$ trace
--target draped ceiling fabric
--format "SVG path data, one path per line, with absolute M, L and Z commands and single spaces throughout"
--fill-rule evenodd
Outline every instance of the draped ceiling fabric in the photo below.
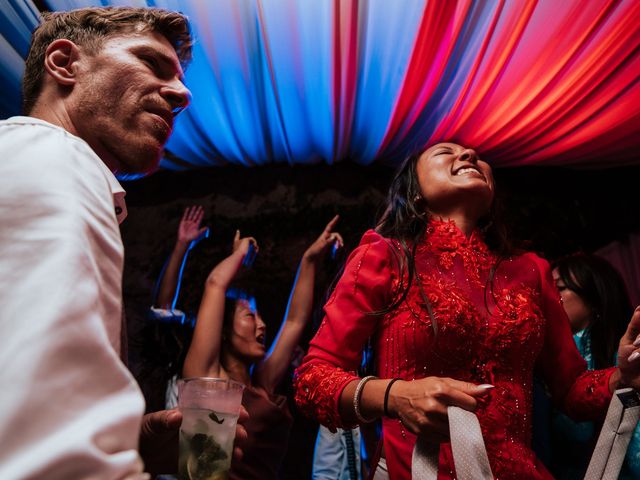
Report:
M 476 148 L 496 167 L 534 164 L 595 167 L 640 164 L 640 0 L 480 0 L 399 0 L 216 0 L 82 1 L 48 0 L 53 11 L 91 5 L 152 5 L 181 11 L 190 16 L 197 41 L 186 79 L 195 101 L 179 118 L 167 148 L 172 154 L 162 162 L 168 168 L 192 168 L 230 163 L 250 166 L 274 162 L 303 163 L 332 163 L 349 159 L 366 165 L 378 160 L 393 164 L 410 152 L 439 140 L 451 139 Z M 30 30 L 35 26 L 34 7 L 26 0 L 2 0 L 1 32 L 2 80 L 6 94 L 0 104 L 6 116 L 17 109 L 18 85 Z

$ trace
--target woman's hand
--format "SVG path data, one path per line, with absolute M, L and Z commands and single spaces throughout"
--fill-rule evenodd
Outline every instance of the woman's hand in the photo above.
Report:
M 178 229 L 177 242 L 190 246 L 192 242 L 198 242 L 208 234 L 208 227 L 199 227 L 204 215 L 204 208 L 201 206 L 192 206 L 186 208 L 181 219 Z
M 252 237 L 245 237 L 241 238 L 239 230 L 236 230 L 236 233 L 234 237 L 232 250 L 233 254 L 241 255 L 243 259 L 249 252 L 252 247 L 256 255 L 259 249 L 256 239 Z
M 237 229 L 233 243 L 233 251 L 230 256 L 226 258 L 213 268 L 207 279 L 206 284 L 207 288 L 221 288 L 225 291 L 237 273 L 251 246 L 256 254 L 258 250 L 257 241 L 252 237 L 248 237 L 240 238 L 240 231 Z
M 339 219 L 339 215 L 336 215 L 326 226 L 322 233 L 320 235 L 307 249 L 304 254 L 303 258 L 313 261 L 320 259 L 323 254 L 331 245 L 336 244 L 338 248 L 342 247 L 344 244 L 342 237 L 338 232 L 334 232 L 333 229 Z
M 624 386 L 629 386 L 635 389 L 640 389 L 640 305 L 635 310 L 625 333 L 621 339 L 619 344 L 618 355 L 619 379 Z
M 493 386 L 488 384 L 478 385 L 449 378 L 433 377 L 411 381 L 398 381 L 393 384 L 389 393 L 388 410 L 392 417 L 399 418 L 407 429 L 416 434 L 424 435 L 427 440 L 434 443 L 449 442 L 448 406 L 457 406 L 470 411 L 475 411 L 477 404 L 476 398 L 485 395 Z
M 164 309 L 173 309 L 177 300 L 184 265 L 186 261 L 189 250 L 193 247 L 203 238 L 208 236 L 208 227 L 200 227 L 204 214 L 204 208 L 201 206 L 192 206 L 186 208 L 180 221 L 178 229 L 176 242 L 172 252 L 164 268 L 158 281 L 158 292 L 154 304 Z

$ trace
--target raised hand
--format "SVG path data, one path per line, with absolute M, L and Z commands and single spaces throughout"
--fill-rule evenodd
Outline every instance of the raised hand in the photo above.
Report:
M 231 255 L 215 266 L 209 275 L 206 284 L 222 286 L 225 290 L 235 276 L 251 249 L 253 250 L 254 254 L 258 252 L 259 248 L 256 239 L 252 237 L 240 237 L 240 231 L 237 229 L 233 243 L 233 250 Z
M 620 380 L 624 386 L 629 386 L 640 390 L 640 305 L 635 309 L 626 331 L 619 343 L 618 356 L 618 365 L 620 373 Z
M 243 237 L 241 238 L 239 229 L 236 231 L 233 242 L 233 253 L 237 252 L 244 257 L 249 251 L 252 247 L 256 253 L 259 251 L 257 240 L 253 237 Z
M 339 215 L 336 215 L 326 226 L 322 233 L 320 235 L 307 249 L 303 256 L 310 260 L 315 261 L 321 258 L 322 254 L 328 250 L 330 246 L 336 244 L 338 248 L 343 246 L 344 242 L 341 236 L 338 232 L 333 231 L 334 228 L 339 219 Z
M 208 227 L 199 227 L 204 214 L 204 208 L 200 206 L 192 206 L 185 209 L 179 224 L 176 242 L 166 265 L 158 281 L 158 292 L 154 304 L 164 309 L 173 309 L 177 300 L 182 273 L 184 265 L 187 259 L 188 253 L 193 246 L 208 234 Z
M 196 243 L 206 236 L 208 232 L 208 227 L 200 227 L 200 225 L 204 215 L 204 208 L 201 206 L 192 206 L 186 208 L 181 219 L 178 229 L 178 242 L 189 245 L 193 242 Z

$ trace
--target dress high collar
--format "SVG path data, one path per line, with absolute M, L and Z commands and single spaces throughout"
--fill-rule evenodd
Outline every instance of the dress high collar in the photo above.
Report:
M 469 238 L 459 229 L 453 220 L 448 220 L 430 219 L 426 231 L 426 243 L 431 248 L 445 252 L 453 252 L 460 249 L 471 250 L 475 250 L 486 254 L 489 251 L 482 234 L 479 228 L 474 229 Z

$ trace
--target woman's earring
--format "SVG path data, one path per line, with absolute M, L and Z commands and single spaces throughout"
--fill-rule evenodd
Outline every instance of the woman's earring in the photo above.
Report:
M 424 202 L 424 199 L 420 194 L 416 194 L 413 199 L 414 206 L 415 206 L 417 211 L 418 210 L 422 209 L 419 207 L 424 207 L 426 202 Z M 419 217 L 426 217 L 427 213 L 425 207 L 421 213 L 417 213 Z

